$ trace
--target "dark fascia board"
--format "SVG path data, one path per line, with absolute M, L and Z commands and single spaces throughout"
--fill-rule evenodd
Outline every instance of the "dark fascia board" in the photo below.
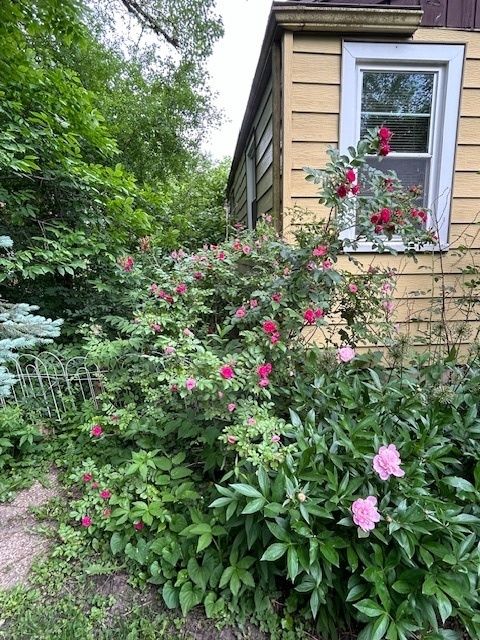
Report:
M 412 34 L 420 25 L 423 11 L 414 6 L 356 5 L 327 5 L 278 2 L 273 2 L 262 46 L 245 113 L 235 149 L 227 185 L 227 193 L 229 194 L 238 167 L 249 136 L 254 118 L 262 97 L 263 92 L 271 73 L 271 56 L 272 44 L 284 30 L 328 31 L 340 33 L 367 32 Z

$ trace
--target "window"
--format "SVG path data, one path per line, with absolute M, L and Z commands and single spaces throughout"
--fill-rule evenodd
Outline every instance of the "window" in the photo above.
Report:
M 255 137 L 252 138 L 247 148 L 246 155 L 246 170 L 247 192 L 247 226 L 250 230 L 255 228 L 256 224 L 257 211 L 256 192 L 256 160 Z
M 427 224 L 438 228 L 439 242 L 435 249 L 444 250 L 448 248 L 449 225 L 457 129 L 464 51 L 463 45 L 446 45 L 406 43 L 376 43 L 344 42 L 343 51 L 340 150 L 344 151 L 364 135 L 367 129 L 385 125 L 395 133 L 391 142 L 392 151 L 383 161 L 372 155 L 368 160 L 368 164 L 383 171 L 394 170 L 406 187 L 421 185 L 423 190 L 421 205 L 432 211 Z M 393 239 L 389 245 L 398 250 L 403 248 L 401 241 Z M 360 243 L 359 250 L 368 250 L 372 247 L 366 242 Z M 345 237 L 353 237 L 355 232 L 353 228 L 345 232 Z

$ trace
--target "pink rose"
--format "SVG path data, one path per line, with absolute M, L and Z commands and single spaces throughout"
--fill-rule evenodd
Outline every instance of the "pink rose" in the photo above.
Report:
M 323 268 L 327 270 L 332 268 L 333 264 L 334 263 L 330 260 L 328 259 L 324 261 L 323 262 Z
M 303 317 L 306 322 L 311 325 L 316 323 L 316 318 L 314 310 L 309 308 L 304 312 Z
M 321 257 L 325 256 L 328 252 L 328 247 L 323 245 L 318 245 L 313 249 L 312 254 L 315 257 Z
M 97 424 L 93 425 L 90 432 L 92 437 L 98 437 L 102 436 L 103 432 L 103 429 L 101 425 L 100 424 Z
M 100 497 L 103 499 L 109 499 L 111 496 L 111 492 L 107 489 L 105 489 L 100 492 Z
M 188 390 L 190 391 L 197 387 L 197 382 L 195 378 L 188 378 L 186 381 L 185 385 L 187 389 Z
M 242 250 L 245 255 L 249 255 L 250 254 L 252 249 L 251 248 L 249 245 L 244 245 L 242 248 Z
M 225 261 L 226 255 L 224 251 L 219 251 L 219 253 L 217 255 L 217 259 L 223 261 L 224 259 Z
M 389 445 L 380 447 L 380 448 L 377 454 L 373 459 L 373 468 L 379 475 L 382 480 L 387 480 L 392 475 L 396 477 L 402 477 L 406 474 L 400 467 L 401 461 L 399 453 L 394 443 Z
M 280 302 L 282 298 L 282 294 L 280 293 L 275 293 L 273 294 L 272 295 L 272 299 L 273 301 L 278 303 Z
M 171 384 L 170 391 L 173 393 L 177 393 L 179 389 L 177 384 L 173 384 L 172 386 Z
M 175 352 L 175 348 L 172 346 L 166 346 L 164 349 L 164 354 L 168 356 L 171 355 L 173 355 Z
M 277 331 L 277 327 L 276 323 L 270 320 L 266 320 L 268 321 L 263 322 L 262 327 L 264 332 L 268 334 L 272 334 L 276 332 Z
M 144 526 L 144 523 L 140 521 L 138 521 L 134 522 L 134 526 L 133 524 L 135 530 L 139 531 L 143 530 Z
M 242 249 L 242 243 L 237 239 L 233 242 L 232 247 L 233 249 L 237 251 L 241 251 Z
M 245 308 L 241 307 L 237 309 L 235 313 L 235 317 L 240 318 L 241 318 L 245 317 L 246 313 L 246 312 Z
M 273 443 L 279 443 L 281 439 L 282 438 L 278 435 L 274 434 L 273 436 L 272 434 L 271 441 Z
M 261 378 L 259 382 L 259 386 L 263 388 L 268 386 L 270 383 L 269 379 L 267 378 Z
M 230 379 L 234 378 L 235 375 L 233 367 L 230 365 L 222 365 L 224 366 L 220 367 L 219 372 L 222 378 L 226 379 Z
M 256 422 L 255 418 L 251 417 L 250 416 L 247 420 L 247 425 L 252 426 L 256 424 Z
M 119 262 L 120 265 L 125 272 L 131 272 L 134 266 L 134 261 L 132 257 L 131 256 L 127 256 L 127 257 L 120 259 Z
M 83 476 L 83 481 L 86 483 L 90 482 L 93 478 L 92 474 L 90 473 L 85 473 Z
M 358 286 L 356 284 L 352 283 L 351 282 L 348 286 L 349 291 L 352 293 L 357 293 L 358 291 Z
M 306 269 L 311 272 L 312 271 L 314 271 L 317 267 L 316 263 L 312 261 L 311 261 L 306 265 Z
M 203 274 L 201 272 L 197 271 L 193 274 L 194 279 L 199 280 L 201 280 L 203 278 Z
M 161 333 L 163 329 L 161 325 L 157 323 L 152 323 L 150 326 L 150 327 L 154 333 Z
M 103 517 L 107 518 L 111 516 L 112 510 L 109 508 L 105 508 L 102 513 Z
M 257 308 L 259 303 L 258 304 L 258 300 L 254 299 L 251 299 L 249 302 L 251 308 Z
M 337 351 L 337 359 L 339 362 L 346 363 L 350 362 L 355 356 L 355 350 L 351 347 L 347 345 L 347 346 L 339 348 Z
M 281 337 L 279 332 L 277 331 L 276 330 L 271 336 L 270 340 L 271 344 L 276 344 L 278 341 L 279 343 L 280 337 Z
M 272 364 L 270 363 L 264 363 L 257 368 L 257 372 L 260 378 L 265 378 L 269 376 L 272 371 Z
M 194 336 L 193 332 L 190 329 L 186 328 L 183 330 L 183 334 L 187 337 L 193 338 Z
M 236 404 L 234 403 L 229 403 L 227 406 L 228 411 L 231 413 L 235 411 L 236 409 Z
M 358 499 L 353 503 L 351 508 L 354 522 L 360 529 L 366 532 L 373 530 L 375 528 L 375 524 L 380 521 L 380 515 L 377 509 L 377 498 L 373 496 L 369 496 L 365 499 Z
M 314 312 L 316 318 L 319 319 L 323 317 L 324 317 L 324 310 L 320 308 L 316 308 Z
M 182 295 L 187 291 L 187 287 L 185 283 L 181 283 L 176 287 L 175 292 L 181 295 Z
M 87 528 L 92 525 L 92 518 L 86 515 L 81 518 L 81 524 L 82 526 Z
M 382 303 L 382 307 L 383 307 L 387 315 L 389 315 L 393 312 L 394 308 L 394 302 L 391 300 L 384 300 Z
M 99 487 L 99 483 L 97 482 L 92 482 L 91 486 L 93 489 L 97 489 Z
M 227 443 L 233 445 L 237 443 L 238 439 L 236 436 L 232 435 L 228 435 L 227 438 Z

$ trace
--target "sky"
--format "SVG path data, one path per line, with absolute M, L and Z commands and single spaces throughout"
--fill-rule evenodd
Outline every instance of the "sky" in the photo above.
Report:
M 213 92 L 218 94 L 215 103 L 216 107 L 224 113 L 224 122 L 218 130 L 212 131 L 204 145 L 204 150 L 217 160 L 227 156 L 233 156 L 235 145 L 245 111 L 264 35 L 272 0 L 217 0 L 217 9 L 224 21 L 225 34 L 222 40 L 216 43 L 213 54 L 209 60 L 208 67 L 211 78 L 210 85 Z

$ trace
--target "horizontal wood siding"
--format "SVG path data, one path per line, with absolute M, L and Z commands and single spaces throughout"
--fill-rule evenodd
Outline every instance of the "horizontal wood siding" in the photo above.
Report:
M 270 82 L 263 96 L 260 107 L 254 120 L 253 126 L 255 131 L 256 159 L 257 216 L 268 213 L 271 213 L 273 205 L 272 191 L 273 181 L 273 106 L 272 83 Z
M 395 270 L 398 275 L 396 294 L 396 317 L 401 324 L 419 315 L 422 322 L 431 318 L 442 290 L 448 298 L 448 315 L 451 320 L 461 320 L 458 302 L 464 291 L 464 277 L 461 271 L 474 262 L 480 266 L 480 227 L 474 223 L 480 221 L 480 106 L 480 33 L 440 29 L 421 28 L 415 33 L 412 39 L 421 42 L 466 43 L 466 56 L 452 205 L 450 236 L 450 250 L 442 254 L 419 254 L 417 262 L 403 256 L 365 254 L 358 256 L 365 266 L 371 265 Z M 290 193 L 283 195 L 290 204 L 309 210 L 303 223 L 328 216 L 329 211 L 317 202 L 318 187 L 305 181 L 302 167 L 309 166 L 321 168 L 328 159 L 327 152 L 328 146 L 338 146 L 341 81 L 341 36 L 318 34 L 294 33 L 293 42 L 291 86 L 287 87 L 291 96 L 291 113 L 283 116 L 291 119 L 291 152 L 284 170 L 289 172 Z M 284 228 L 286 237 L 292 240 L 297 221 L 289 214 L 284 215 Z M 342 258 L 345 268 L 357 269 L 347 258 Z M 464 246 L 472 248 L 467 254 L 462 250 Z
M 267 86 L 254 119 L 248 139 L 248 144 L 255 133 L 257 198 L 257 214 L 268 213 L 272 210 L 272 197 L 265 197 L 272 184 L 272 164 L 273 160 L 272 141 L 272 85 L 271 79 Z M 231 219 L 235 221 L 246 223 L 247 219 L 247 187 L 246 164 L 246 147 L 234 178 L 230 192 L 231 212 Z M 269 209 L 265 209 L 268 204 Z

